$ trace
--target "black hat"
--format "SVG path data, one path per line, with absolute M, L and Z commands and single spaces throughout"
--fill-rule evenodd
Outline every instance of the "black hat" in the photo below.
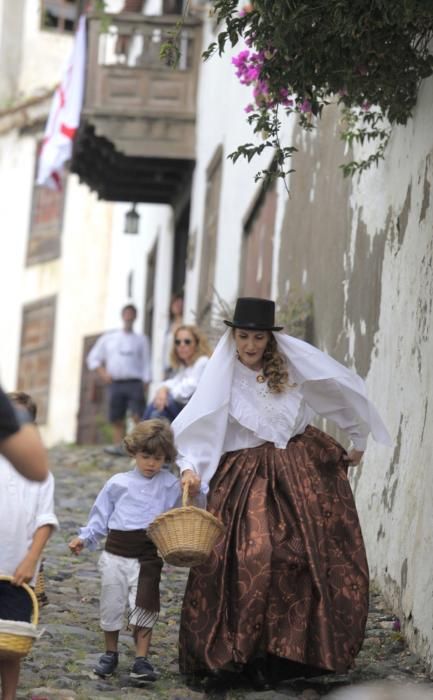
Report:
M 244 298 L 238 298 L 235 308 L 233 321 L 224 320 L 225 324 L 231 327 L 240 328 L 247 330 L 260 330 L 277 331 L 281 330 L 284 326 L 275 326 L 275 305 L 274 301 L 260 298 L 253 298 L 248 297 Z

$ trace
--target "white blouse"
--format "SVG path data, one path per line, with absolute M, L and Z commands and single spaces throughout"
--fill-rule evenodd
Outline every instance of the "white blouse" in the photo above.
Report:
M 207 356 L 200 356 L 193 365 L 181 367 L 172 378 L 166 380 L 160 385 L 167 387 L 173 398 L 180 403 L 186 404 L 196 389 L 199 381 L 209 359 Z
M 303 395 L 302 390 L 296 384 L 279 394 L 271 393 L 266 382 L 258 382 L 257 377 L 262 373 L 250 369 L 237 360 L 234 366 L 232 391 L 230 400 L 228 422 L 223 445 L 223 452 L 232 451 L 257 446 L 267 441 L 272 442 L 278 449 L 284 449 L 290 439 L 296 435 L 303 433 L 315 415 L 315 411 L 309 406 Z M 346 429 L 356 449 L 365 450 L 369 428 L 360 422 L 351 423 L 349 410 L 347 409 Z

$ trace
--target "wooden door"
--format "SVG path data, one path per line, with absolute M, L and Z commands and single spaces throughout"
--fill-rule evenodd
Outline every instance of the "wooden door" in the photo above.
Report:
M 91 371 L 87 368 L 86 361 L 86 357 L 100 335 L 86 336 L 83 341 L 83 348 L 81 376 L 79 408 L 77 424 L 77 435 L 76 440 L 77 444 L 99 444 L 111 442 L 111 430 L 108 420 L 108 392 L 106 387 L 95 371 Z

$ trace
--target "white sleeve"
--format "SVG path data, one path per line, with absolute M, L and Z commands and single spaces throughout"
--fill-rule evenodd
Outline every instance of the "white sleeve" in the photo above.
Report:
M 46 525 L 50 525 L 57 530 L 59 527 L 59 523 L 54 511 L 54 476 L 50 473 L 45 481 L 39 485 L 38 493 L 37 506 L 34 525 L 34 532 L 41 527 Z
M 89 370 L 94 370 L 103 365 L 106 361 L 106 336 L 102 335 L 96 342 L 88 354 L 86 359 L 86 363 Z
M 326 379 L 322 380 L 307 381 L 300 388 L 307 404 L 319 415 L 335 422 L 337 426 L 348 434 L 352 441 L 354 448 L 361 451 L 365 450 L 370 429 L 369 423 L 361 419 L 358 405 L 360 400 L 359 395 L 352 394 L 347 388 L 341 386 L 335 379 Z
M 168 388 L 175 400 L 185 404 L 191 397 L 195 391 L 209 358 L 205 356 L 201 356 L 193 365 L 189 374 L 176 381 L 176 376 L 168 380 L 164 383 Z
M 108 534 L 108 525 L 109 519 L 114 509 L 114 502 L 110 496 L 110 481 L 108 481 L 99 493 L 91 509 L 87 525 L 79 530 L 79 536 L 90 550 L 95 550 L 98 542 Z
M 353 371 L 344 366 L 325 353 L 305 342 L 276 331 L 274 336 L 280 349 L 289 360 L 289 377 L 298 384 L 306 402 L 316 413 L 332 420 L 351 436 L 355 449 L 364 450 L 367 436 L 370 432 L 376 441 L 386 445 L 392 444 L 387 430 L 377 410 L 368 397 L 364 380 Z
M 143 356 L 142 361 L 143 359 L 142 381 L 146 384 L 150 382 L 152 378 L 151 367 L 151 353 L 150 342 L 147 336 L 143 335 L 143 344 L 142 348 Z

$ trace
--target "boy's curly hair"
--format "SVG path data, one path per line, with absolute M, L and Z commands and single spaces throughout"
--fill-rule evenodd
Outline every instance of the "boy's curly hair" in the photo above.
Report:
M 174 443 L 174 436 L 169 424 L 166 420 L 158 419 L 152 419 L 138 423 L 131 432 L 124 439 L 124 445 L 126 450 L 129 455 L 134 456 L 139 453 L 144 453 L 157 456 L 164 455 L 166 462 L 174 462 L 176 458 L 177 452 Z

